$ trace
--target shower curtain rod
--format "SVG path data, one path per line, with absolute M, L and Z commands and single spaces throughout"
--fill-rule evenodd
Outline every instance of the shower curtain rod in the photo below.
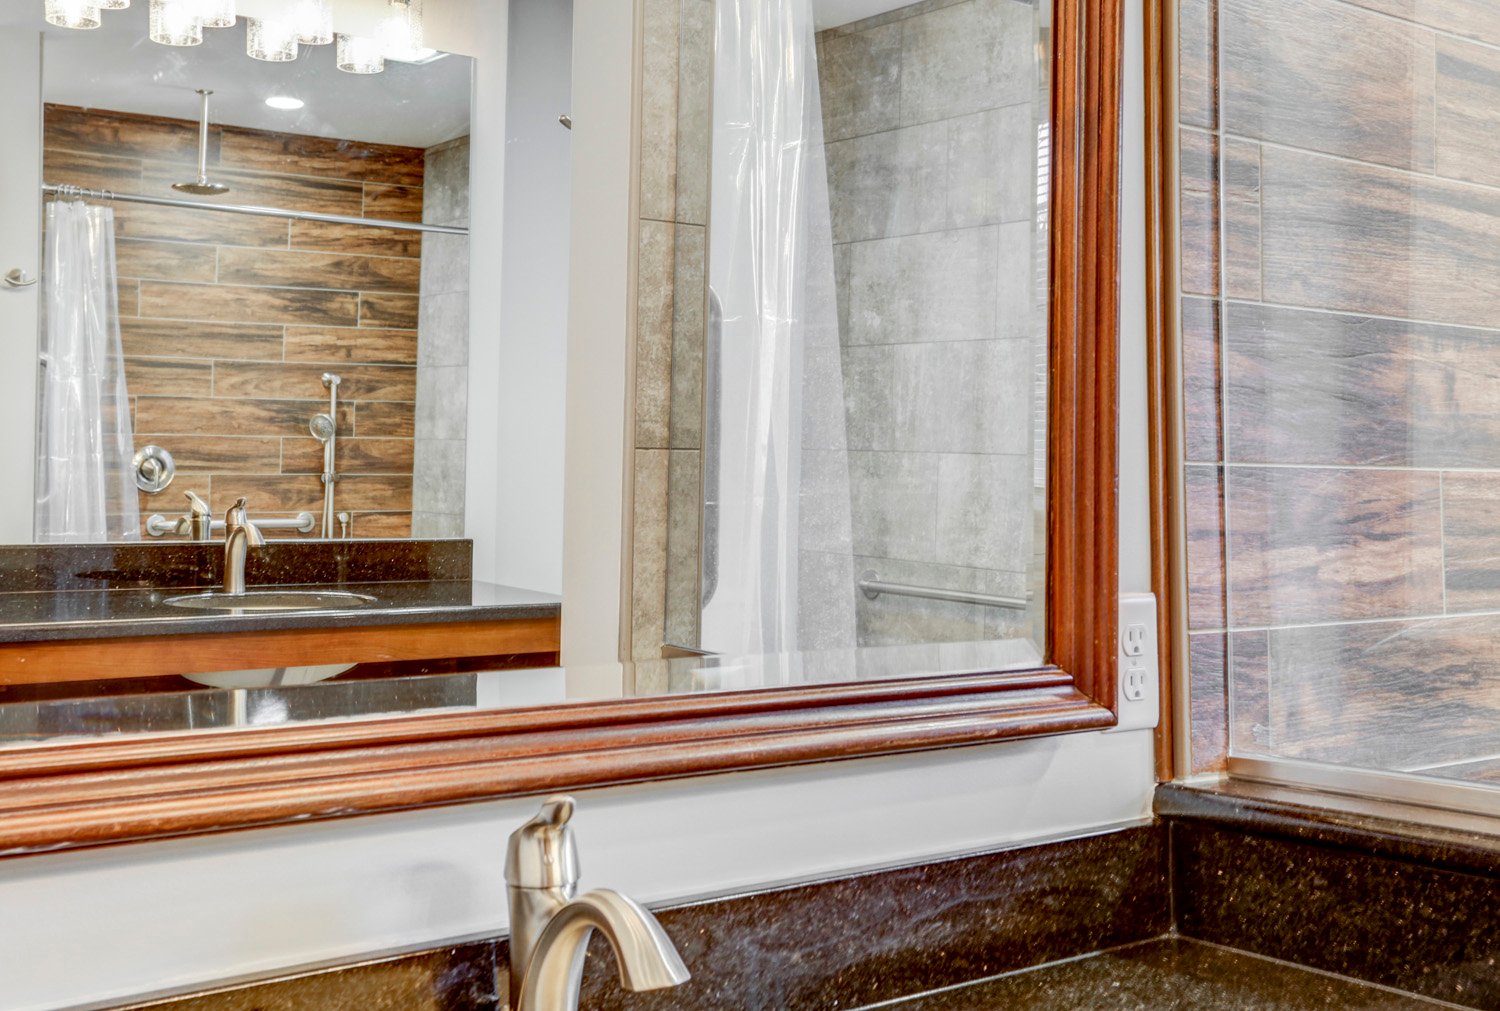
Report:
M 369 218 L 315 212 L 297 211 L 255 205 L 221 204 L 173 198 L 117 193 L 106 190 L 96 190 L 65 184 L 43 184 L 43 194 L 58 196 L 196 209 L 320 222 L 378 227 L 400 230 L 447 234 L 468 235 L 470 231 L 465 227 Z

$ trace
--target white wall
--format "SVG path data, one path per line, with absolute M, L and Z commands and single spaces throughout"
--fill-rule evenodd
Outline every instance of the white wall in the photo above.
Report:
M 471 165 L 471 198 L 476 226 L 471 240 L 470 387 L 465 533 L 475 540 L 475 577 L 553 593 L 562 591 L 564 404 L 568 330 L 569 168 L 570 134 L 556 120 L 570 107 L 571 3 L 566 0 L 510 0 L 508 25 L 505 2 L 477 5 L 487 43 L 477 62 L 476 116 Z
M 0 275 L 18 267 L 34 278 L 41 275 L 40 223 L 41 147 L 40 33 L 15 11 L 0 12 L 0 134 L 6 141 L 0 148 Z M 0 496 L 0 544 L 32 542 L 34 494 L 39 285 L 12 290 L 0 283 L 0 361 L 0 433 L 0 473 L 4 473 L 6 493 Z
M 501 874 L 505 836 L 533 808 L 533 801 L 504 802 L 0 862 L 0 1007 L 9 1011 L 63 1006 L 503 929 L 505 914 Z M 1150 732 L 1089 734 L 582 793 L 578 821 L 586 886 L 610 885 L 658 901 L 1109 826 L 1148 815 L 1153 783 Z M 605 444 L 568 455 L 568 479 L 604 499 L 581 501 L 570 483 L 567 511 L 570 577 L 587 575 L 587 551 L 600 551 L 617 582 L 592 588 L 568 583 L 569 607 L 617 609 L 623 398 L 608 381 L 612 369 L 622 369 L 628 188 L 618 145 L 629 132 L 629 89 L 609 84 L 631 35 L 619 0 L 577 0 L 575 52 L 587 57 L 575 82 L 575 212 L 605 237 L 573 251 L 572 265 L 607 270 L 589 277 L 593 296 L 573 292 L 572 346 L 593 354 L 569 375 L 599 383 L 599 400 L 568 404 L 569 437 L 603 437 Z M 1144 392 L 1144 315 L 1137 252 L 1142 248 L 1140 0 L 1128 0 L 1127 74 L 1123 342 L 1121 589 L 1149 589 Z M 570 641 L 580 649 L 617 642 L 614 624 L 596 622 Z

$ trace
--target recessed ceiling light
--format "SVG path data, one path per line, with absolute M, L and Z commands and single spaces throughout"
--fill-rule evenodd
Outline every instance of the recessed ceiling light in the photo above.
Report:
M 272 108 L 282 110 L 297 110 L 304 107 L 304 101 L 295 97 L 278 95 L 269 97 L 265 100 L 265 104 Z

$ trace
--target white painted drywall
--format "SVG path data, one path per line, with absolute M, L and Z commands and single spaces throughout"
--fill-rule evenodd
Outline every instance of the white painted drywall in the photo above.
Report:
M 571 133 L 557 120 L 570 109 L 572 26 L 572 0 L 510 0 L 504 132 L 504 207 L 502 270 L 498 273 L 477 270 L 472 278 L 471 331 L 479 343 L 488 339 L 490 314 L 483 288 L 499 287 L 499 342 L 486 373 L 470 368 L 470 407 L 488 414 L 493 400 L 497 427 L 486 445 L 474 446 L 477 418 L 471 413 L 470 456 L 475 464 L 486 452 L 494 462 L 468 485 L 467 514 L 472 530 L 492 521 L 493 563 L 488 579 L 554 593 L 562 590 L 564 428 L 568 333 Z M 471 173 L 474 200 L 499 174 Z
M 531 811 L 532 801 L 505 802 L 0 862 L 0 1007 L 10 1011 L 51 1008 L 499 930 L 505 918 L 501 871 L 505 835 Z M 1147 815 L 1153 783 L 1151 733 L 1092 734 L 585 792 L 578 817 L 586 886 L 617 886 L 647 901 L 659 901 L 1104 827 Z M 570 609 L 611 616 L 571 635 L 574 649 L 617 648 L 624 397 L 609 378 L 623 376 L 629 190 L 617 144 L 629 145 L 629 89 L 618 83 L 629 62 L 630 21 L 617 0 L 577 0 L 575 108 L 575 210 L 573 267 L 589 269 L 591 294 L 574 289 L 570 342 L 588 357 L 570 372 L 570 388 L 596 392 L 598 399 L 569 403 L 568 508 Z M 1146 468 L 1143 379 L 1144 319 L 1137 262 L 1142 248 L 1140 0 L 1127 0 L 1126 165 L 1123 192 L 1126 295 L 1122 312 L 1122 532 L 1121 589 L 1149 589 L 1145 482 L 1132 476 Z M 612 586 L 583 585 L 593 552 Z M 573 445 L 575 437 L 604 439 L 602 445 Z
M 33 278 L 41 276 L 40 172 L 41 168 L 41 36 L 9 11 L 0 16 L 0 125 L 0 151 L 0 276 L 17 267 Z M 13 289 L 0 285 L 0 397 L 0 473 L 7 475 L 0 498 L 0 543 L 30 543 L 33 539 L 38 327 L 41 284 Z
M 621 655 L 622 585 L 624 544 L 629 374 L 628 327 L 631 299 L 632 146 L 634 107 L 631 70 L 635 36 L 631 3 L 614 0 L 575 0 L 572 99 L 571 228 L 562 596 L 566 602 L 562 636 L 562 662 L 567 666 L 614 665 Z

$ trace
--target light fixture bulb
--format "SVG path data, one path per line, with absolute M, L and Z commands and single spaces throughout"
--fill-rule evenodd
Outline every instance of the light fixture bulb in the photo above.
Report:
M 380 25 L 379 34 L 383 55 L 389 59 L 411 62 L 420 58 L 425 46 L 424 35 L 423 0 L 389 0 L 387 12 Z
M 295 0 L 287 17 L 295 27 L 299 43 L 309 45 L 324 45 L 332 42 L 334 37 L 332 12 L 329 0 Z
M 196 0 L 151 0 L 149 11 L 149 37 L 153 42 L 171 46 L 193 46 L 202 43 L 202 22 Z
M 341 34 L 337 34 L 336 65 L 340 71 L 356 74 L 374 74 L 382 72 L 384 68 L 384 61 L 381 42 L 376 39 Z
M 273 109 L 292 111 L 302 109 L 305 104 L 303 100 L 290 96 L 278 95 L 265 98 L 265 104 Z
M 236 0 L 195 0 L 203 27 L 208 28 L 226 28 L 233 27 L 236 23 Z
M 249 57 L 268 62 L 288 62 L 296 59 L 298 54 L 298 40 L 295 25 L 289 20 L 248 18 L 246 50 Z
M 96 2 L 84 2 L 84 0 L 46 0 L 44 11 L 46 22 L 59 27 L 77 29 L 94 29 L 100 26 L 100 4 Z

